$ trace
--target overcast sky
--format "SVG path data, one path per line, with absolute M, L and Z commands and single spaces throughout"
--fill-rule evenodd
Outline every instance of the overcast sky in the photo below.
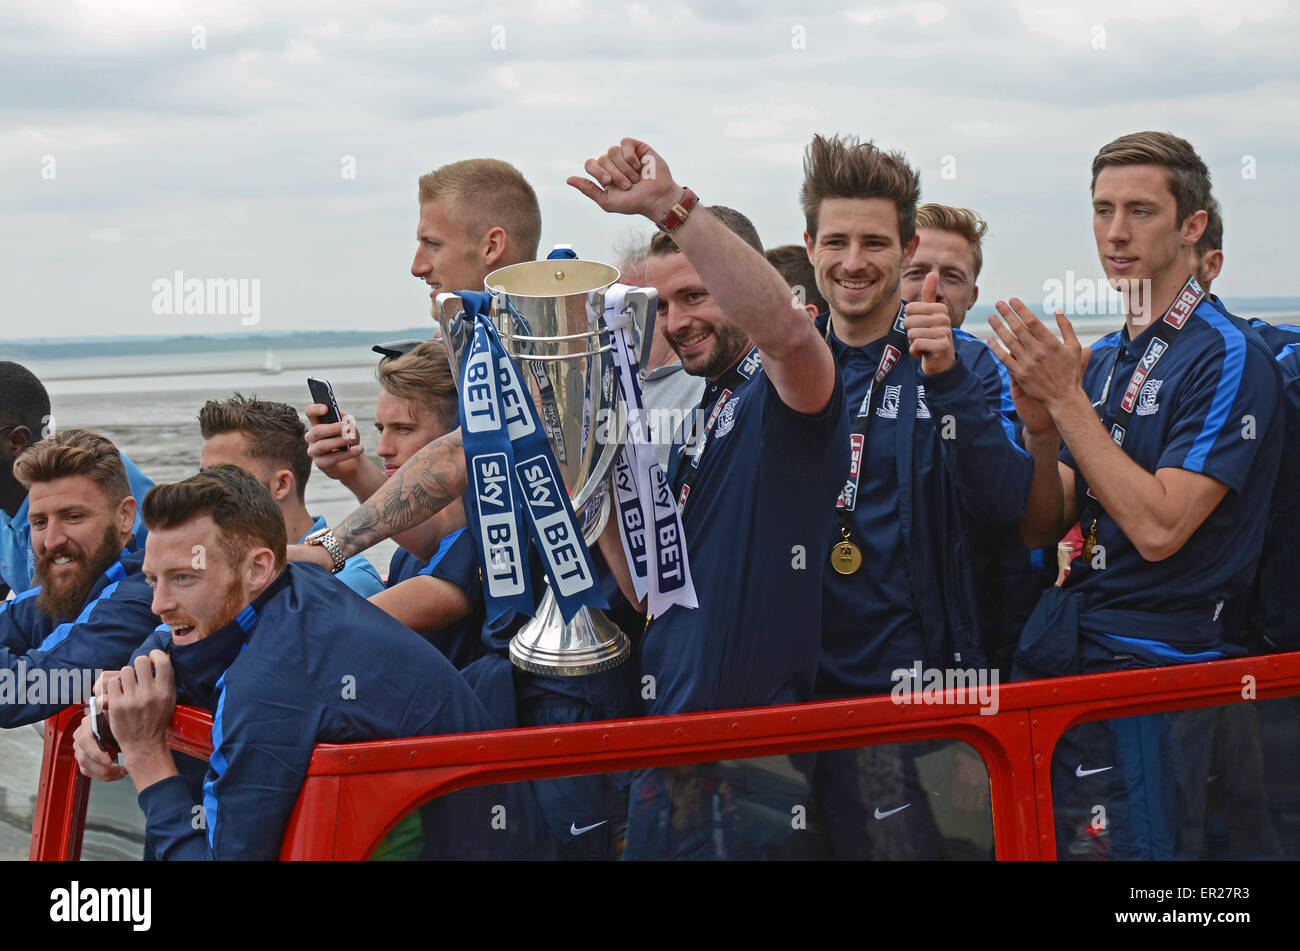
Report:
M 625 134 L 648 140 L 705 202 L 731 205 L 751 215 L 768 246 L 800 240 L 800 153 L 813 132 L 849 132 L 905 152 L 922 174 L 923 199 L 973 207 L 990 222 L 981 287 L 984 302 L 1015 293 L 1037 301 L 1047 280 L 1100 275 L 1090 224 L 1088 165 L 1099 146 L 1128 131 L 1164 129 L 1189 138 L 1208 164 L 1226 216 L 1226 269 L 1215 289 L 1225 296 L 1300 295 L 1300 106 L 1300 12 L 1281 0 L 1126 0 L 969 3 L 798 4 L 768 0 L 628 4 L 578 0 L 456 4 L 437 2 L 80 2 L 37 0 L 6 4 L 0 20 L 0 337 L 415 327 L 428 319 L 428 291 L 409 274 L 417 215 L 416 178 L 442 163 L 486 154 L 511 161 L 533 182 L 543 206 L 542 247 L 571 242 L 584 257 L 608 258 L 613 245 L 647 222 L 602 213 L 563 180 Z M 179 270 L 187 277 L 260 280 L 260 321 L 250 329 L 236 316 L 156 316 L 154 282 Z

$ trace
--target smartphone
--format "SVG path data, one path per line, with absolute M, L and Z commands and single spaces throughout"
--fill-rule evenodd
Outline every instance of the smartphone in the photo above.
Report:
M 328 412 L 319 420 L 323 423 L 336 423 L 342 421 L 342 416 L 330 382 L 322 378 L 308 377 L 307 382 L 314 402 L 328 406 Z
M 108 721 L 107 711 L 103 709 L 103 701 L 101 697 L 91 696 L 88 705 L 88 715 L 90 719 L 92 733 L 100 749 L 111 757 L 116 757 L 120 752 L 120 748 L 112 734 Z

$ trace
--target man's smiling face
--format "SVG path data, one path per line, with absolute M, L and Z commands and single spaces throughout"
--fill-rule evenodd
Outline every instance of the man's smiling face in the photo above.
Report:
M 974 255 L 967 240 L 959 234 L 935 228 L 918 229 L 919 243 L 907 266 L 903 268 L 900 289 L 901 298 L 908 301 L 919 301 L 926 275 L 934 272 L 938 278 L 936 301 L 946 303 L 953 327 L 960 327 L 979 294 L 976 285 Z
M 129 536 L 135 513 L 135 502 L 129 497 L 116 505 L 111 504 L 102 489 L 88 476 L 74 475 L 32 484 L 28 494 L 32 547 L 35 558 L 34 583 L 42 587 L 36 605 L 53 620 L 62 621 L 75 617 L 99 577 L 118 557 Z
M 680 251 L 651 255 L 646 266 L 646 283 L 658 291 L 658 315 L 656 326 L 680 358 L 684 370 L 692 375 L 715 379 L 738 362 L 751 345 L 747 335 L 725 318 L 694 268 Z
M 376 452 L 383 462 L 386 475 L 392 475 L 414 454 L 429 443 L 450 431 L 455 425 L 454 419 L 451 426 L 439 419 L 436 413 L 412 399 L 403 399 L 381 388 L 375 411 L 375 425 L 381 437 Z
M 828 303 L 832 315 L 852 321 L 868 317 L 887 303 L 890 308 L 897 307 L 900 272 L 905 252 L 900 242 L 897 208 L 892 200 L 881 198 L 834 198 L 824 198 L 817 211 L 817 237 L 804 236 L 816 274 L 818 287 Z

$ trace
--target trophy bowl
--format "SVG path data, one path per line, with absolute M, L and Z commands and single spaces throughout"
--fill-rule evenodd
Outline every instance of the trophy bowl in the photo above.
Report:
M 612 337 L 604 319 L 605 291 L 619 278 L 619 270 L 607 264 L 570 258 L 515 264 L 489 273 L 484 283 L 492 299 L 489 317 L 534 403 L 586 545 L 592 545 L 604 529 L 612 506 L 607 478 L 616 460 L 625 428 L 619 408 L 619 390 Z M 585 606 L 566 624 L 548 580 L 534 616 L 511 640 L 510 660 L 521 669 L 546 675 L 578 676 L 602 672 L 620 664 L 630 655 L 630 639 L 599 610 Z M 456 380 L 474 328 L 456 294 L 439 294 L 434 309 Z M 624 300 L 632 315 L 630 332 L 638 369 L 643 368 L 649 348 L 644 344 L 652 328 L 658 297 L 652 289 L 629 289 Z

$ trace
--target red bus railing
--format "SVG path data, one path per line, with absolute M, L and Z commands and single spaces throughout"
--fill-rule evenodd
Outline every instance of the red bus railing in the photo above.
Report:
M 1002 685 L 996 688 L 997 712 L 987 716 L 974 703 L 898 704 L 889 696 L 773 707 L 426 738 L 317 746 L 282 842 L 281 859 L 364 859 L 402 818 L 427 800 L 467 786 L 628 769 L 946 738 L 966 742 L 982 757 L 989 775 L 995 853 L 999 859 L 1054 859 L 1056 854 L 1050 774 L 1052 752 L 1064 731 L 1084 721 L 1300 694 L 1300 652 Z M 44 755 L 30 850 L 31 859 L 78 859 L 85 822 L 88 780 L 79 775 L 72 753 L 72 736 L 83 713 L 71 707 L 46 722 Z M 210 718 L 205 711 L 179 707 L 167 737 L 173 749 L 205 758 L 210 754 Z

